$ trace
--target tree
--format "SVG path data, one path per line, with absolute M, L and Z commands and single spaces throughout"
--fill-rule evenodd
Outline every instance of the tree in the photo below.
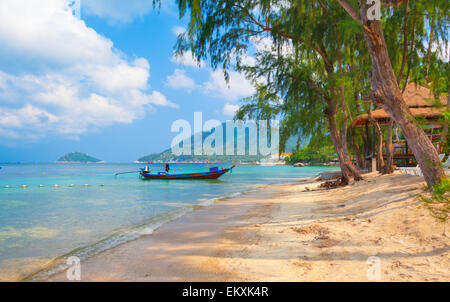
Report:
M 359 1 L 359 14 L 350 3 L 345 0 L 337 0 L 339 3 L 352 18 L 363 26 L 365 38 L 371 58 L 372 64 L 371 84 L 372 88 L 372 93 L 366 98 L 383 108 L 401 128 L 408 142 L 422 171 L 426 181 L 429 186 L 440 183 L 441 179 L 445 178 L 445 173 L 440 162 L 437 151 L 422 129 L 417 125 L 404 100 L 393 70 L 382 29 L 380 20 L 369 20 L 366 1 Z M 405 1 L 401 0 L 384 1 L 385 5 L 394 6 L 400 5 Z
M 278 72 L 282 63 L 290 60 L 289 55 L 294 58 L 294 66 L 299 66 L 298 70 L 304 71 L 305 63 L 313 67 L 312 72 L 304 73 L 299 77 L 289 71 L 285 74 L 277 72 L 278 91 L 272 86 L 269 94 L 274 95 L 285 89 L 287 83 L 298 86 L 300 81 L 303 87 L 315 89 L 315 94 L 321 96 L 316 99 L 325 103 L 324 114 L 328 122 L 328 127 L 340 162 L 344 183 L 348 183 L 349 177 L 353 176 L 357 181 L 362 178 L 351 162 L 347 146 L 348 115 L 344 85 L 345 71 L 345 41 L 353 27 L 343 26 L 339 22 L 346 14 L 337 9 L 337 3 L 327 1 L 327 6 L 321 0 L 294 1 L 290 2 L 283 0 L 275 1 L 261 0 L 257 1 L 243 0 L 239 1 L 223 0 L 178 0 L 180 14 L 183 18 L 189 8 L 190 18 L 188 33 L 178 39 L 177 48 L 178 52 L 191 51 L 197 59 L 209 57 L 214 68 L 221 64 L 226 80 L 228 76 L 227 70 L 235 60 L 239 68 L 253 38 L 268 38 L 277 50 L 289 44 L 293 47 L 293 53 L 283 54 L 280 51 L 274 61 L 278 66 L 273 65 Z M 248 69 L 249 74 L 255 78 L 259 71 Z M 263 65 L 260 70 L 268 70 Z M 298 102 L 302 97 L 299 92 Z
M 448 65 L 439 58 L 444 43 L 436 43 L 436 41 L 445 41 L 447 37 L 448 17 L 443 1 L 417 0 L 413 1 L 405 0 L 402 6 L 395 9 L 386 9 L 383 13 L 383 21 L 382 25 L 388 51 L 392 66 L 397 79 L 397 83 L 402 88 L 403 93 L 410 79 L 418 84 L 431 88 L 435 95 L 444 94 L 447 90 L 448 75 L 444 72 Z M 393 121 L 391 119 L 388 125 L 386 141 L 386 158 L 385 173 L 392 173 L 393 169 L 393 158 L 392 137 L 388 134 L 392 133 Z
M 365 48 L 358 48 L 358 55 L 369 53 L 372 67 L 370 79 L 371 93 L 364 98 L 388 112 L 394 121 L 402 130 L 416 158 L 429 185 L 439 182 L 445 175 L 439 160 L 438 155 L 431 142 L 415 121 L 403 99 L 399 84 L 403 80 L 405 88 L 411 74 L 416 73 L 415 64 L 417 58 L 413 50 L 424 44 L 424 32 L 428 24 L 434 24 L 432 41 L 436 41 L 440 38 L 446 42 L 446 29 L 444 25 L 448 22 L 448 2 L 436 0 L 419 0 L 410 2 L 411 8 L 417 3 L 417 9 L 402 8 L 405 18 L 396 18 L 404 24 L 398 28 L 404 33 L 397 36 L 403 36 L 402 57 L 398 73 L 396 77 L 380 20 L 368 20 L 366 1 L 359 1 L 359 12 L 354 8 L 356 0 L 314 0 L 296 1 L 278 0 L 239 1 L 223 0 L 178 0 L 181 18 L 190 12 L 188 33 L 178 39 L 177 48 L 179 52 L 190 50 L 198 60 L 209 56 L 214 69 L 221 63 L 226 80 L 228 76 L 227 69 L 235 62 L 239 65 L 254 37 L 269 37 L 277 48 L 290 41 L 299 52 L 314 53 L 326 72 L 326 76 L 313 74 L 322 86 L 316 86 L 320 89 L 326 88 L 323 98 L 327 104 L 325 114 L 333 141 L 339 157 L 343 174 L 358 176 L 348 159 L 347 138 L 348 115 L 344 85 L 345 74 L 348 63 L 345 56 L 350 41 L 358 39 L 357 35 L 349 39 L 346 33 L 356 27 L 360 29 L 366 42 Z M 383 4 L 389 12 L 397 13 L 404 0 L 384 0 Z M 342 15 L 344 11 L 352 17 L 353 21 Z M 405 48 L 410 50 L 405 58 Z M 402 75 L 407 64 L 406 76 Z M 339 117 L 342 123 L 339 130 Z M 409 46 L 407 39 L 410 33 Z
M 313 136 L 309 142 L 308 146 L 297 151 L 290 157 L 286 158 L 286 162 L 290 164 L 294 164 L 299 162 L 315 164 L 320 163 L 326 163 L 332 161 L 336 156 L 333 145 L 329 136 L 322 133 L 319 135 Z

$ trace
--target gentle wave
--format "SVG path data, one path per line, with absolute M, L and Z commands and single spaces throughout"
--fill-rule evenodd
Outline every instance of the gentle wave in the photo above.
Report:
M 146 235 L 151 235 L 156 230 L 165 224 L 177 219 L 188 213 L 193 211 L 195 207 L 185 207 L 160 214 L 152 217 L 148 221 L 129 230 L 123 230 L 122 232 L 118 232 L 100 241 L 90 245 L 76 249 L 62 256 L 56 258 L 37 271 L 27 276 L 19 281 L 40 281 L 48 279 L 51 276 L 65 270 L 70 266 L 65 263 L 65 261 L 68 257 L 73 256 L 79 257 L 81 261 L 107 250 L 139 238 Z
M 156 230 L 162 226 L 183 216 L 199 208 L 210 206 L 217 202 L 238 197 L 239 196 L 257 191 L 261 188 L 267 187 L 269 185 L 255 185 L 253 189 L 249 189 L 219 197 L 204 200 L 200 199 L 198 204 L 175 204 L 164 202 L 158 204 L 165 205 L 180 206 L 180 208 L 153 216 L 147 221 L 128 230 L 122 230 L 100 241 L 90 245 L 76 249 L 62 256 L 56 258 L 37 271 L 32 273 L 20 281 L 42 281 L 65 270 L 70 266 L 64 262 L 68 257 L 73 256 L 79 257 L 81 261 L 122 244 L 135 240 L 143 236 L 150 235 Z
M 116 233 L 107 238 L 88 246 L 77 249 L 55 259 L 38 271 L 31 274 L 20 281 L 43 281 L 56 274 L 65 270 L 70 266 L 64 262 L 69 256 L 77 256 L 81 261 L 122 244 L 135 240 L 143 236 L 150 235 L 156 230 L 162 226 L 183 216 L 199 208 L 210 206 L 217 202 L 238 197 L 244 195 L 256 192 L 260 189 L 265 188 L 270 186 L 270 184 L 254 185 L 254 188 L 237 192 L 220 197 L 203 200 L 200 199 L 198 204 L 177 204 L 180 208 L 154 216 L 147 221 L 131 229 Z M 303 181 L 310 178 L 296 180 L 295 182 Z M 168 205 L 169 203 L 164 202 L 160 204 Z

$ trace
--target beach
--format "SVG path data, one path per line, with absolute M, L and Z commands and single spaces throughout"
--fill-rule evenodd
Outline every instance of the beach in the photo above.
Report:
M 140 164 L 13 164 L 4 166 L 0 175 L 0 281 L 16 281 L 25 279 L 44 280 L 50 275 L 64 268 L 59 266 L 70 256 L 76 256 L 83 260 L 118 245 L 152 233 L 161 226 L 198 208 L 213 204 L 217 201 L 259 190 L 268 185 L 293 183 L 302 179 L 308 179 L 320 173 L 336 170 L 332 167 L 305 167 L 300 169 L 289 166 L 240 166 L 218 180 L 140 180 L 137 174 L 126 174 L 115 177 L 114 172 L 139 170 Z M 193 170 L 206 170 L 206 164 L 180 164 L 171 164 L 174 169 Z M 154 164 L 151 169 L 162 170 L 162 165 Z
M 425 183 L 421 177 L 400 174 L 396 172 L 392 175 L 365 174 L 364 180 L 345 187 L 329 190 L 318 190 L 319 182 L 311 180 L 288 184 L 266 186 L 258 191 L 222 200 L 201 208 L 162 226 L 153 233 L 115 247 L 88 258 L 81 263 L 81 281 L 450 281 L 450 239 L 448 221 L 446 227 L 448 235 L 444 235 L 444 224 L 437 221 L 415 196 L 424 192 Z M 48 281 L 67 281 L 65 271 L 48 278 Z M 371 275 L 374 260 L 380 273 Z

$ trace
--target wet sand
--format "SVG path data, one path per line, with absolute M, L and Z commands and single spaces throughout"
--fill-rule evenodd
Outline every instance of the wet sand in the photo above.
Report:
M 373 273 L 378 267 L 380 274 L 369 274 L 370 280 L 393 281 L 450 281 L 450 231 L 444 236 L 444 225 L 431 216 L 428 210 L 414 196 L 423 192 L 424 185 L 423 178 L 398 174 L 383 176 L 368 173 L 362 181 L 347 187 L 326 191 L 317 189 L 319 182 L 305 182 L 294 184 L 273 186 L 235 198 L 224 200 L 186 215 L 161 227 L 152 234 L 121 245 L 89 258 L 81 263 L 81 281 L 368 281 L 368 270 Z M 66 274 L 62 272 L 52 277 L 47 281 L 67 281 Z M 366 263 L 371 256 L 376 256 L 376 265 Z

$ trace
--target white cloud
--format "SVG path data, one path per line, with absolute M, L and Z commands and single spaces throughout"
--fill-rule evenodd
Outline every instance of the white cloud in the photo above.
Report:
M 92 29 L 87 27 L 83 21 L 76 19 L 68 8 L 66 0 L 29 1 L 25 0 L 3 0 L 0 9 L 0 31 L 2 62 L 14 58 L 21 57 L 21 67 L 27 63 L 35 63 L 38 58 L 42 64 L 60 67 L 65 67 L 77 64 L 101 63 L 105 64 L 120 61 L 118 55 L 112 51 L 113 42 L 99 35 Z
M 257 51 L 272 51 L 274 46 L 272 38 L 268 37 L 252 37 L 251 40 L 252 44 L 253 44 Z
M 176 108 L 180 107 L 178 105 L 171 102 L 167 100 L 167 99 L 163 94 L 158 91 L 154 90 L 156 91 L 153 91 L 149 98 L 150 103 L 157 105 L 171 107 Z
M 187 76 L 185 70 L 179 69 L 174 70 L 174 74 L 167 77 L 167 85 L 172 88 L 180 89 L 184 89 L 191 90 L 197 87 L 197 86 L 194 80 Z
M 173 74 L 167 77 L 167 85 L 172 88 L 179 89 L 185 89 L 189 91 L 196 90 L 208 96 L 229 101 L 237 101 L 245 97 L 251 96 L 256 92 L 251 82 L 246 79 L 244 75 L 236 71 L 228 71 L 230 77 L 228 83 L 225 80 L 222 68 L 215 71 L 210 71 L 210 76 L 209 80 L 201 84 L 197 84 L 193 79 L 186 75 L 186 71 L 182 69 L 176 69 Z
M 98 65 L 83 67 L 85 68 L 84 72 L 88 73 L 95 86 L 107 93 L 111 93 L 127 89 L 148 89 L 149 67 L 148 61 L 145 68 L 144 64 L 140 66 L 135 64 L 131 65 L 124 61 L 113 66 L 107 65 Z
M 187 31 L 186 30 L 184 27 L 180 26 L 175 26 L 172 28 L 172 32 L 177 36 L 181 35 L 179 34 L 183 34 Z
M 185 71 L 180 69 L 176 69 L 173 75 L 167 77 L 167 84 L 173 88 L 183 88 L 189 90 L 198 89 L 205 94 L 217 98 L 221 98 L 230 101 L 236 101 L 242 98 L 254 94 L 255 90 L 252 84 L 247 80 L 243 74 L 235 71 L 229 71 L 230 78 L 228 84 L 225 80 L 222 68 L 215 71 L 210 71 L 210 79 L 201 85 L 196 85 L 194 81 L 186 75 Z M 206 67 L 206 62 L 202 60 L 199 62 L 194 58 L 191 52 L 187 51 L 179 55 L 174 53 L 171 60 L 174 63 L 190 67 L 202 68 Z M 241 57 L 241 63 L 248 65 L 252 65 L 256 64 L 256 59 L 251 56 L 245 55 Z M 176 26 L 172 28 L 173 33 L 178 36 L 186 31 L 185 27 Z M 255 41 L 252 43 L 261 47 L 270 47 L 269 41 Z M 230 109 L 229 105 L 226 109 Z
M 441 39 L 439 39 L 437 44 L 435 40 L 433 44 L 432 45 L 432 50 L 433 52 L 437 52 L 438 54 L 439 59 L 445 62 L 449 62 L 450 52 L 450 41 L 445 42 Z M 428 50 L 429 45 L 428 41 L 424 41 L 424 48 Z
M 209 80 L 203 84 L 203 89 L 205 93 L 213 97 L 225 99 L 229 101 L 236 101 L 242 98 L 250 96 L 254 94 L 255 90 L 251 82 L 246 79 L 244 75 L 236 71 L 229 71 L 230 78 L 228 84 L 225 80 L 223 72 L 221 69 L 211 72 Z
M 224 108 L 223 109 L 223 113 L 225 116 L 234 117 L 234 116 L 239 108 L 239 106 L 237 105 L 229 104 L 225 104 Z
M 186 66 L 200 68 L 204 68 L 206 65 L 205 61 L 202 60 L 198 61 L 195 59 L 191 52 L 187 51 L 186 51 L 181 54 L 178 54 L 174 52 L 172 57 L 171 60 L 173 63 L 180 64 Z M 186 32 L 186 28 L 179 26 L 175 26 L 172 28 L 172 32 L 177 36 Z
M 149 92 L 150 64 L 145 58 L 138 58 L 130 61 L 114 47 L 112 41 L 100 35 L 82 21 L 73 16 L 67 5 L 67 0 L 28 1 L 24 0 L 3 0 L 0 6 L 0 90 L 0 137 L 7 138 L 35 139 L 55 134 L 73 138 L 90 130 L 111 125 L 115 123 L 129 123 L 141 118 L 155 106 L 178 107 L 157 91 Z
M 242 56 L 241 59 L 241 64 L 243 64 L 249 66 L 255 66 L 257 62 L 256 63 L 256 59 L 255 57 L 246 55 L 247 56 Z
M 199 68 L 203 68 L 207 65 L 206 64 L 203 60 L 198 61 L 193 57 L 191 52 L 185 51 L 187 52 L 183 52 L 183 54 L 179 55 L 175 53 L 173 55 L 171 60 L 173 63 L 180 64 L 186 66 Z

